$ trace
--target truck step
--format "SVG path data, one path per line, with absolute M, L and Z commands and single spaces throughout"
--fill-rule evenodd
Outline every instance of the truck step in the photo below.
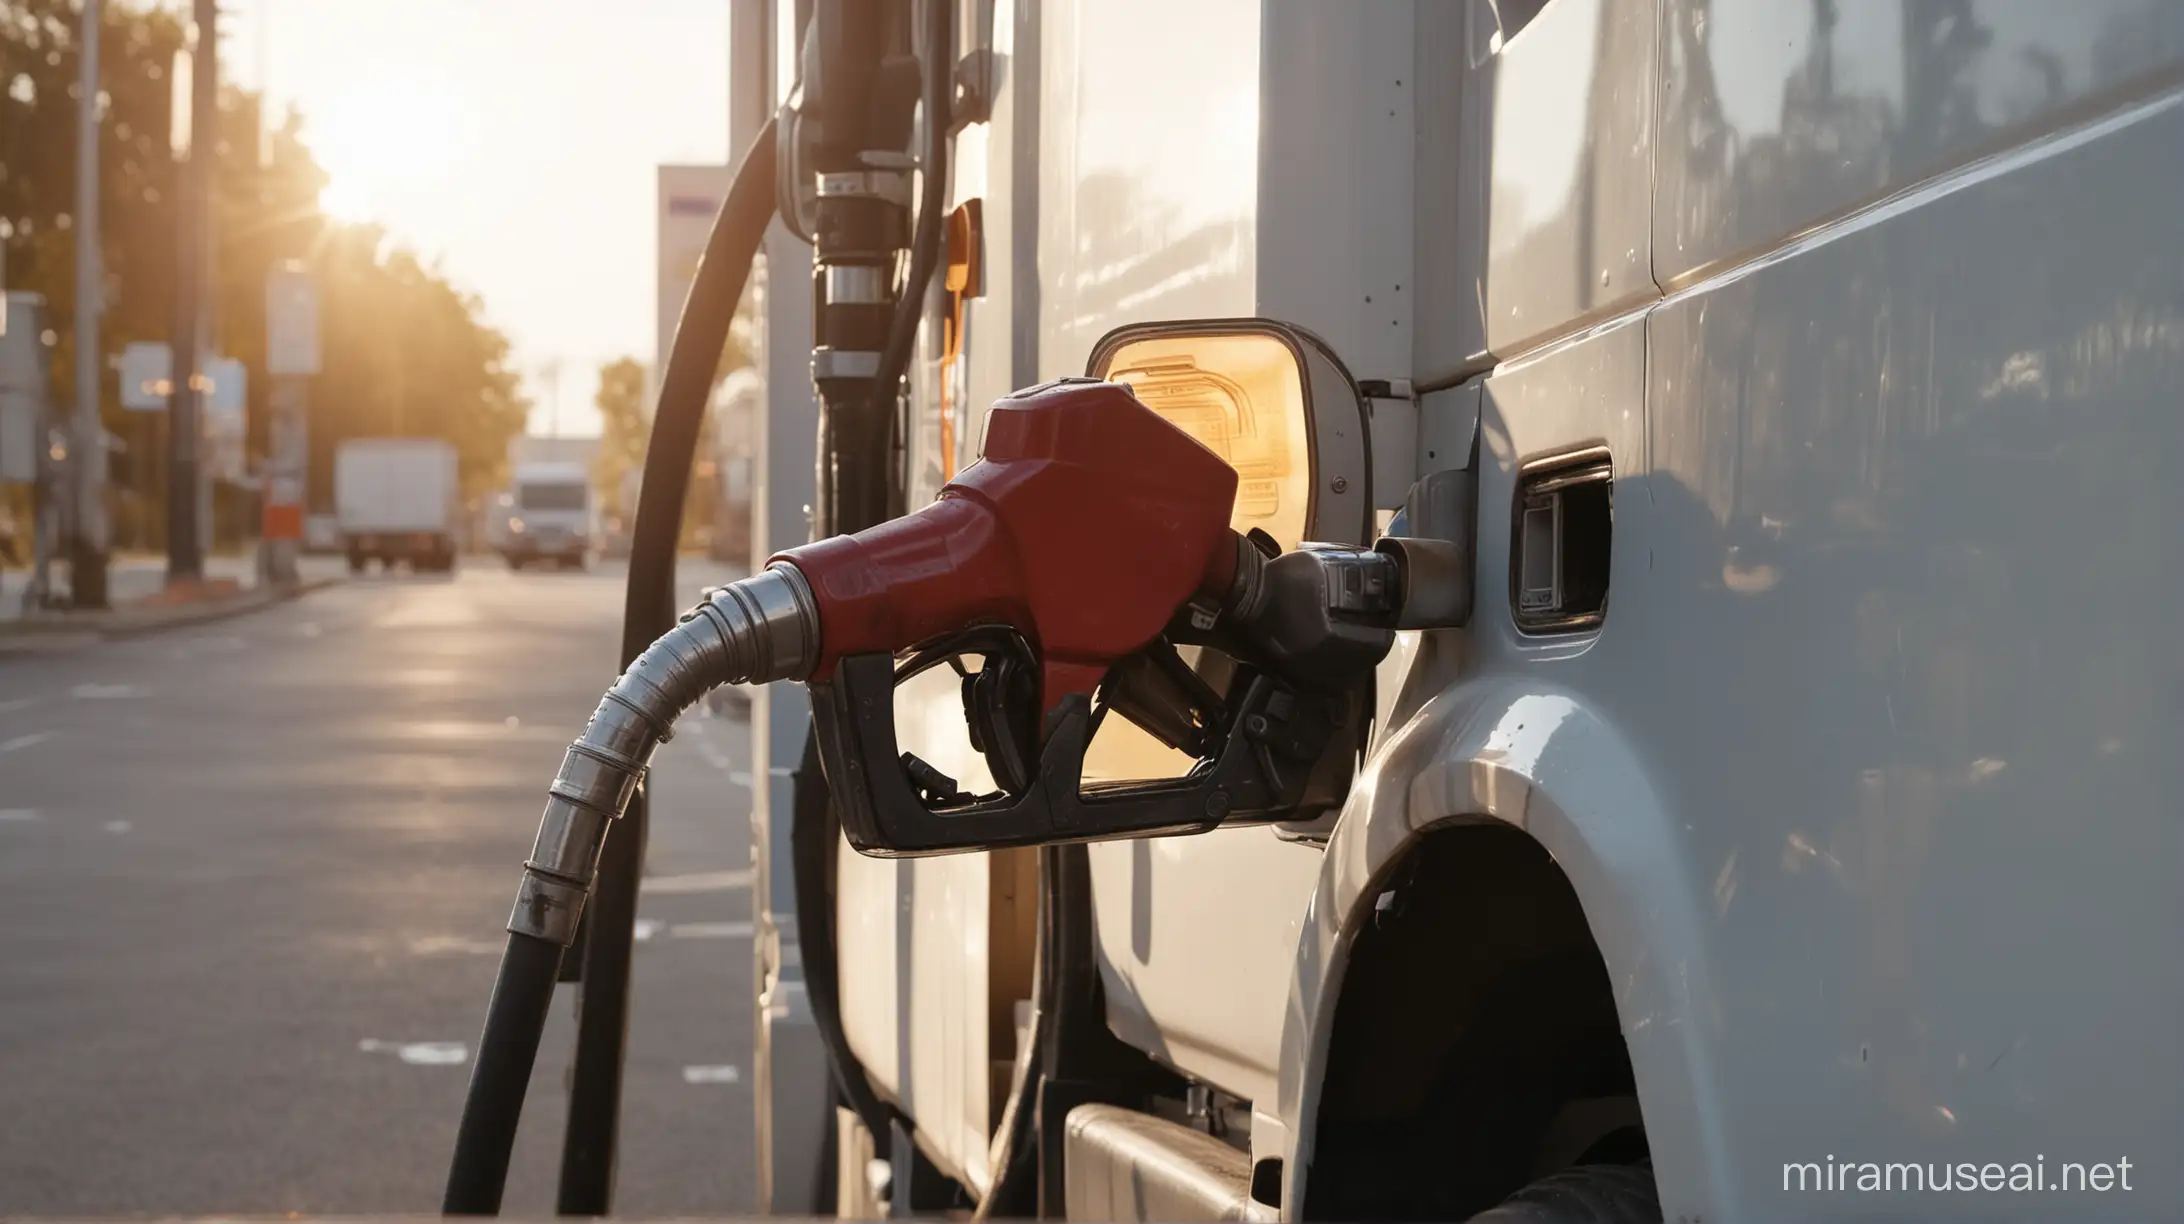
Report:
M 1202 1132 L 1162 1118 L 1111 1104 L 1085 1104 L 1070 1110 L 1065 1126 L 1064 1148 L 1067 1219 L 1076 1220 L 1153 1221 L 1272 1219 L 1274 1209 L 1254 1203 L 1250 1194 L 1251 1166 L 1248 1154 Z

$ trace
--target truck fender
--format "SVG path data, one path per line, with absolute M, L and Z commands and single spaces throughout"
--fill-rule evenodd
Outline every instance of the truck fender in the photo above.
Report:
M 1641 1098 L 1643 1118 L 1669 1218 L 1735 1218 L 1711 1054 L 1713 982 L 1702 944 L 1704 890 L 1676 851 L 1678 825 L 1614 721 L 1572 692 L 1507 674 L 1473 677 L 1438 694 L 1386 742 L 1359 777 L 1327 844 L 1320 876 L 1302 924 L 1282 1032 L 1277 1106 L 1287 1218 L 1295 1218 L 1303 1204 L 1323 1080 L 1347 956 L 1388 872 L 1430 829 L 1486 820 L 1505 822 L 1539 841 L 1567 875 L 1615 985 L 1617 1011 Z

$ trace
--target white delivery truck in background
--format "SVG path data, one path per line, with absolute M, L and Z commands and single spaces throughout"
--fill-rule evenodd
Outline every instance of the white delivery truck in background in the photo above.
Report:
M 457 552 L 455 532 L 460 511 L 457 457 L 453 445 L 443 440 L 424 438 L 371 438 L 346 441 L 337 449 L 335 469 L 336 515 L 340 538 L 351 572 L 361 572 L 375 559 L 390 570 L 398 561 L 407 561 L 415 571 L 452 572 Z
M 596 522 L 597 508 L 586 465 L 578 462 L 538 461 L 517 464 L 512 474 L 512 509 L 500 535 L 501 551 L 511 569 L 519 569 L 529 562 L 545 560 L 562 567 L 585 568 L 599 535 Z

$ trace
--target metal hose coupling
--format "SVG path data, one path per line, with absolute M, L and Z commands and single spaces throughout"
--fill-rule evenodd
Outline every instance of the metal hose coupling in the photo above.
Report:
M 606 692 L 581 736 L 570 746 L 551 788 L 507 930 L 567 947 L 573 942 L 610 824 L 624 814 L 657 746 L 670 738 L 674 721 L 713 687 L 731 683 L 759 683 L 807 677 L 816 663 L 820 642 L 817 608 L 805 577 L 791 565 L 779 561 L 765 572 L 713 590 L 672 629 L 647 648 Z

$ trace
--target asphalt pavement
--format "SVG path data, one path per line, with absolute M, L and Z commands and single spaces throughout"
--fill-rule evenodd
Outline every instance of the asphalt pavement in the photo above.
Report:
M 509 573 L 494 560 L 470 559 L 453 578 L 373 575 L 236 619 L 0 664 L 0 1215 L 436 1213 L 467 1076 L 517 877 L 558 759 L 612 677 L 622 595 L 621 571 Z M 747 724 L 700 711 L 690 715 L 654 765 L 654 827 L 642 897 L 617 1212 L 632 1215 L 722 1215 L 752 1210 L 751 983 Z M 532 1087 L 505 1208 L 512 1214 L 550 1213 L 574 1021 L 564 986 Z M 725 574 L 686 560 L 682 579 L 690 597 Z

